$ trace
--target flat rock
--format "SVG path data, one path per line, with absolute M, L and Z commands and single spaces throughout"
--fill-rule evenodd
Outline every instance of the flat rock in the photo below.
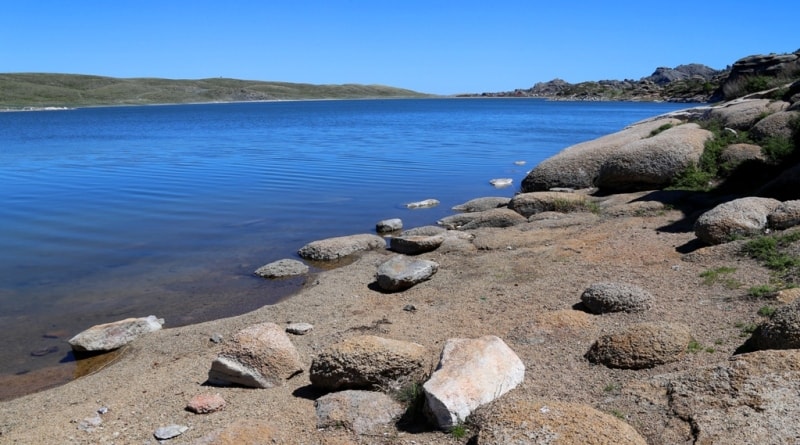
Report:
M 508 208 L 527 218 L 537 213 L 553 211 L 563 213 L 587 211 L 589 200 L 584 194 L 543 191 L 539 192 L 520 193 L 514 196 L 508 204 Z
M 410 255 L 415 255 L 435 250 L 444 242 L 445 238 L 444 234 L 436 234 L 438 235 L 423 236 L 425 235 L 415 236 L 400 236 L 390 238 L 390 249 L 398 253 Z
M 377 432 L 378 428 L 390 425 L 404 413 L 404 407 L 387 395 L 379 392 L 356 390 L 346 390 L 325 395 L 316 399 L 315 406 L 318 428 L 345 428 L 360 435 Z
M 448 230 L 440 226 L 428 225 L 427 226 L 423 226 L 405 230 L 400 234 L 401 237 L 410 236 L 430 236 L 442 234 L 446 234 Z
M 762 233 L 767 226 L 767 216 L 781 206 L 781 202 L 772 198 L 752 197 L 746 197 L 723 203 L 704 213 L 698 218 L 694 226 L 695 235 L 703 242 L 714 245 L 728 242 L 737 236 L 750 236 Z
M 306 274 L 309 270 L 309 267 L 301 261 L 290 259 L 281 259 L 258 268 L 254 273 L 259 276 L 266 278 L 281 278 Z
M 462 213 L 448 216 L 441 219 L 437 220 L 437 224 L 447 229 L 453 230 L 454 229 L 459 229 L 463 226 L 471 222 L 479 216 L 480 212 L 472 212 L 468 213 Z
M 166 440 L 174 438 L 180 435 L 189 430 L 188 426 L 174 424 L 157 428 L 154 433 L 154 437 L 159 440 Z
M 646 445 L 646 441 L 631 425 L 611 415 L 604 413 L 584 404 L 555 401 L 541 401 L 519 400 L 508 403 L 501 400 L 476 411 L 471 420 L 479 428 L 476 445 L 536 444 L 593 445 Z
M 800 408 L 795 395 L 800 393 L 800 350 L 761 351 L 733 356 L 729 360 L 706 366 L 653 377 L 649 383 L 654 390 L 649 390 L 647 385 L 632 389 L 633 394 L 645 395 L 639 399 L 643 411 L 651 410 L 654 406 L 659 407 L 665 412 L 684 420 L 691 425 L 693 444 L 785 444 L 796 443 L 800 433 Z M 659 435 L 669 435 L 670 431 L 665 431 L 662 422 L 650 427 L 660 432 Z
M 433 199 L 425 199 L 425 200 L 413 202 L 406 204 L 406 207 L 410 209 L 427 208 L 438 206 L 440 203 L 440 201 Z
M 478 212 L 506 206 L 511 199 L 507 197 L 483 197 L 470 200 L 462 204 L 452 207 L 452 210 L 460 212 Z
M 657 323 L 640 323 L 631 325 L 621 332 L 603 336 L 594 343 L 586 354 L 586 358 L 592 362 L 602 364 L 610 368 L 635 369 L 651 368 L 658 365 L 677 361 L 684 355 L 692 338 L 687 327 L 679 324 Z
M 328 347 L 313 359 L 310 370 L 310 380 L 312 385 L 325 390 L 334 391 L 349 389 L 361 389 L 378 390 L 393 387 L 399 382 L 412 382 L 419 381 L 427 370 L 429 362 L 427 349 L 420 344 L 367 335 L 360 335 L 343 340 Z
M 349 236 L 337 237 L 315 241 L 305 245 L 297 253 L 304 259 L 319 261 L 331 261 L 340 259 L 361 251 L 384 249 L 386 248 L 386 241 L 382 237 L 372 234 L 358 234 Z
M 193 397 L 190 400 L 187 405 L 187 410 L 199 414 L 204 414 L 216 412 L 224 408 L 226 404 L 225 400 L 219 393 L 213 394 L 203 393 L 205 394 L 199 394 Z
M 513 178 L 496 178 L 490 180 L 489 183 L 493 186 L 497 188 L 502 188 L 506 187 L 511 186 L 513 182 Z
M 438 270 L 439 265 L 434 261 L 410 258 L 403 255 L 396 255 L 379 266 L 376 275 L 376 280 L 379 287 L 385 291 L 392 292 L 403 291 L 419 283 L 430 279 Z
M 313 325 L 308 323 L 298 322 L 289 324 L 286 328 L 286 332 L 296 335 L 305 335 L 313 330 Z
M 450 339 L 446 341 L 437 368 L 423 387 L 426 399 L 426 406 L 432 420 L 440 429 L 449 429 L 463 421 L 477 408 L 493 401 L 517 386 L 524 380 L 525 366 L 516 354 L 497 336 L 485 336 L 475 339 Z
M 727 102 L 721 105 L 712 107 L 707 111 L 703 117 L 704 120 L 719 120 L 724 126 L 737 130 L 748 130 L 766 115 L 785 110 L 790 104 L 780 101 L 774 101 L 767 99 L 745 99 L 743 98 Z
M 93 326 L 71 338 L 68 342 L 74 351 L 107 351 L 119 348 L 133 341 L 138 337 L 161 329 L 165 321 L 152 315 L 151 316 L 139 318 L 130 318 L 110 323 Z
M 506 208 L 498 208 L 470 214 L 476 216 L 470 221 L 458 228 L 461 230 L 471 230 L 490 227 L 499 227 L 497 228 L 509 227 L 527 222 L 526 218 L 513 210 Z
M 612 312 L 641 312 L 649 309 L 652 298 L 651 294 L 645 290 L 631 284 L 621 283 L 602 282 L 590 285 L 581 296 L 581 300 L 584 306 L 591 312 L 597 314 Z
M 275 324 L 267 322 L 251 326 L 236 333 L 230 341 L 226 342 L 223 350 L 213 362 L 208 375 L 208 380 L 210 384 L 222 386 L 237 385 L 259 388 L 267 388 L 282 385 L 286 379 L 302 372 L 304 368 L 300 360 L 299 354 L 282 328 Z

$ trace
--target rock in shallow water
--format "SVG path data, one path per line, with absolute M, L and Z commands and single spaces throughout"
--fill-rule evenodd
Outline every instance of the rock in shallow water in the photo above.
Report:
M 119 348 L 131 342 L 140 336 L 161 329 L 164 321 L 152 315 L 151 316 L 140 318 L 131 318 L 111 323 L 103 324 L 94 326 L 76 335 L 68 341 L 74 351 L 107 351 Z
M 309 267 L 300 261 L 289 259 L 282 259 L 263 266 L 259 268 L 253 273 L 264 278 L 281 278 L 300 275 L 307 273 L 309 271 Z

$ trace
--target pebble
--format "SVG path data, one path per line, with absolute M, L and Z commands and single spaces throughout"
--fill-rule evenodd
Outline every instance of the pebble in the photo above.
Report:
M 203 414 L 212 413 L 220 410 L 225 407 L 226 403 L 222 396 L 219 393 L 215 394 L 209 394 L 199 394 L 193 397 L 188 403 L 187 408 L 188 410 L 198 414 Z
M 286 332 L 296 335 L 305 335 L 313 329 L 313 325 L 306 323 L 290 323 L 286 328 Z
M 217 333 L 216 333 L 212 335 L 209 340 L 214 343 L 217 344 L 221 343 L 223 341 L 223 337 L 221 334 Z
M 93 417 L 89 417 L 84 419 L 80 421 L 78 425 L 78 429 L 87 432 L 91 432 L 102 425 L 103 421 L 99 414 L 95 414 Z
M 403 307 L 404 312 L 405 311 L 410 312 L 414 312 L 418 309 L 412 304 L 408 304 Z
M 173 424 L 156 429 L 154 433 L 155 438 L 159 440 L 166 440 L 171 439 L 180 435 L 187 431 L 189 429 L 188 426 L 180 425 Z

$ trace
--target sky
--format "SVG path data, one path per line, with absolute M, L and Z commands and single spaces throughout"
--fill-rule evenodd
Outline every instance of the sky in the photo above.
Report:
M 641 79 L 658 68 L 698 62 L 719 70 L 748 55 L 793 52 L 800 49 L 800 36 L 794 24 L 800 15 L 800 2 L 793 0 L 730 1 L 717 2 L 673 0 L 669 2 L 497 0 L 251 0 L 0 0 L 0 72 L 51 72 L 126 77 L 153 77 L 188 79 L 216 77 L 323 84 L 381 84 L 437 94 L 451 94 L 507 91 L 558 78 L 571 82 L 608 79 Z

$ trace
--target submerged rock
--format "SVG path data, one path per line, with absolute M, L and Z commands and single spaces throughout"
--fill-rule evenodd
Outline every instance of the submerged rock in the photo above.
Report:
M 309 271 L 309 267 L 305 264 L 299 261 L 291 259 L 283 259 L 268 264 L 256 269 L 255 274 L 264 278 L 281 278 L 302 275 Z
M 297 252 L 301 257 L 309 260 L 322 261 L 328 261 L 337 260 L 361 251 L 384 249 L 386 248 L 386 241 L 382 237 L 372 234 L 358 234 L 349 236 L 337 237 L 315 241 L 305 245 Z

